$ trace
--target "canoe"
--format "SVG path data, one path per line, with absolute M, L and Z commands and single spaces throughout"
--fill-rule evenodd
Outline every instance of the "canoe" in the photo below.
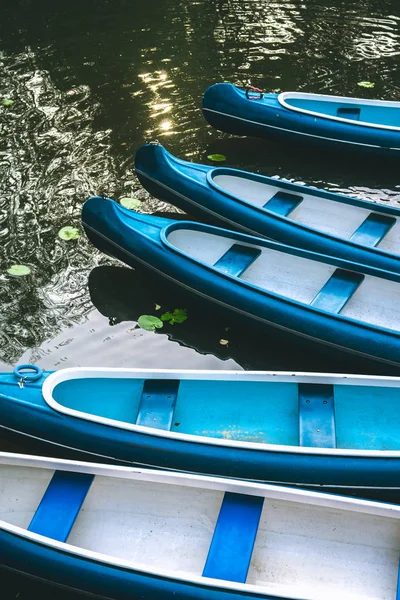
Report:
M 400 102 L 375 100 L 327 95 L 294 92 L 270 93 L 241 89 L 229 83 L 219 83 L 208 87 L 203 98 L 203 113 L 208 123 L 217 129 L 233 134 L 276 139 L 291 143 L 304 143 L 328 149 L 350 150 L 377 156 L 398 158 L 400 154 Z
M 169 202 L 194 215 L 223 227 L 232 228 L 251 234 L 274 239 L 287 244 L 373 266 L 400 274 L 400 210 L 394 207 L 377 204 L 357 199 L 232 168 L 207 166 L 191 163 L 174 157 L 159 143 L 144 145 L 136 152 L 135 169 L 140 182 L 152 195 Z
M 130 211 L 111 199 L 92 197 L 83 204 L 82 222 L 89 239 L 97 248 L 131 265 L 145 267 L 226 311 L 231 311 L 258 327 L 277 328 L 291 339 L 298 336 L 312 345 L 343 357 L 343 352 L 347 352 L 349 357 L 361 358 L 376 366 L 380 363 L 400 369 L 400 276 L 377 269 L 243 234 L 189 221 L 176 221 Z
M 400 490 L 400 378 L 356 375 L 250 371 L 192 371 L 109 368 L 68 368 L 53 372 L 43 372 L 36 366 L 20 365 L 14 372 L 0 374 L 0 430 L 16 432 L 24 445 L 30 442 L 35 450 L 39 440 L 46 443 L 46 454 L 59 450 L 79 452 L 80 458 L 204 474 L 208 474 L 317 489 L 387 499 Z
M 144 470 L 16 454 L 0 453 L 0 477 L 2 484 L 0 499 L 0 551 L 2 567 L 97 597 L 118 600 L 216 600 L 262 599 L 327 600 L 339 597 L 345 600 L 394 600 L 399 597 L 397 581 L 400 545 L 400 506 L 282 487 L 218 478 Z

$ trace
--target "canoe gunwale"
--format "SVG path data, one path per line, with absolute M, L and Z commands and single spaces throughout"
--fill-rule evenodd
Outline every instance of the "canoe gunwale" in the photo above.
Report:
M 339 510 L 385 518 L 400 520 L 400 506 L 390 504 L 303 490 L 294 490 L 290 488 L 242 481 L 236 482 L 226 478 L 174 473 L 166 473 L 162 471 L 93 464 L 92 463 L 0 452 L 0 463 L 4 465 L 40 468 L 62 471 L 68 471 L 134 480 L 214 490 L 222 492 L 244 493 L 248 495 L 262 497 L 272 501 L 286 501 L 319 507 L 329 510 Z M 46 547 L 62 560 L 62 555 L 66 554 L 82 560 L 82 569 L 87 561 L 110 568 L 121 569 L 140 575 L 180 582 L 203 587 L 241 592 L 247 596 L 259 598 L 266 596 L 302 600 L 316 600 L 321 598 L 321 594 L 294 594 L 273 586 L 241 583 L 209 578 L 180 571 L 165 571 L 161 569 L 153 570 L 132 561 L 55 540 L 29 531 L 21 527 L 0 520 L 0 546 L 5 548 L 12 543 L 15 536 L 25 543 L 22 553 L 26 561 L 37 546 Z M 2 532 L 7 535 L 4 539 Z
M 78 367 L 64 369 L 51 373 L 44 382 L 42 388 L 42 396 L 46 403 L 52 410 L 70 417 L 114 428 L 130 431 L 152 437 L 174 440 L 202 445 L 207 445 L 261 452 L 339 457 L 391 458 L 400 459 L 400 450 L 376 450 L 333 448 L 322 448 L 303 446 L 295 446 L 244 441 L 197 435 L 165 430 L 154 429 L 69 408 L 57 402 L 53 397 L 53 391 L 58 384 L 73 379 L 119 378 L 120 374 L 132 374 L 138 376 L 131 379 L 150 377 L 158 379 L 192 379 L 209 379 L 216 372 L 204 371 L 189 371 L 153 370 L 146 372 L 140 369 Z M 293 382 L 294 378 L 298 378 L 298 383 L 310 383 L 310 375 L 313 379 L 313 383 L 329 383 L 333 385 L 360 385 L 365 380 L 364 376 L 360 375 L 361 382 L 354 375 L 305 373 L 296 372 L 266 372 L 266 381 L 277 382 Z M 400 387 L 400 378 L 369 376 L 368 384 L 379 387 Z M 233 375 L 235 381 L 245 381 L 258 372 L 248 372 L 250 376 L 243 376 L 241 371 L 223 371 L 222 379 L 214 376 L 214 380 L 231 380 Z M 256 379 L 263 380 L 263 376 Z
M 305 114 L 323 119 L 335 121 L 354 126 L 368 127 L 380 130 L 386 130 L 396 132 L 400 132 L 400 126 L 394 126 L 386 125 L 364 121 L 357 121 L 336 116 L 300 108 L 287 103 L 286 99 L 290 98 L 307 99 L 316 99 L 322 101 L 329 101 L 346 102 L 350 104 L 355 103 L 373 106 L 386 106 L 400 109 L 400 103 L 395 101 L 367 100 L 357 98 L 329 95 L 294 92 L 283 92 L 276 96 L 281 106 L 290 111 Z

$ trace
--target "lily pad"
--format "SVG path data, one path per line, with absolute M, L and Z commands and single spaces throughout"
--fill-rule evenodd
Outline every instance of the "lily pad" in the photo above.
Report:
M 126 208 L 131 210 L 135 210 L 141 206 L 142 202 L 136 198 L 132 197 L 124 197 L 119 200 L 120 204 Z
M 218 154 L 211 154 L 207 156 L 208 159 L 214 162 L 221 162 L 226 161 L 226 156 L 222 154 Z
M 362 81 L 357 83 L 358 86 L 366 88 L 373 88 L 375 85 L 375 83 L 367 81 Z
M 79 230 L 77 228 L 70 226 L 65 226 L 59 230 L 58 235 L 60 238 L 67 241 L 72 240 L 78 239 L 80 236 Z
M 9 98 L 4 98 L 2 101 L 2 105 L 6 107 L 11 106 L 14 104 L 14 100 L 8 99 Z
M 141 328 L 149 331 L 153 331 L 156 329 L 162 328 L 163 326 L 163 322 L 157 317 L 150 315 L 141 315 L 138 319 L 138 324 Z
M 162 315 L 161 316 L 161 320 L 169 322 L 170 325 L 175 325 L 173 324 L 178 323 L 179 324 L 184 322 L 187 318 L 187 313 L 186 309 L 174 309 L 173 313 L 169 312 L 167 312 Z
M 15 264 L 6 270 L 9 275 L 16 276 L 25 276 L 31 273 L 31 268 L 25 265 Z

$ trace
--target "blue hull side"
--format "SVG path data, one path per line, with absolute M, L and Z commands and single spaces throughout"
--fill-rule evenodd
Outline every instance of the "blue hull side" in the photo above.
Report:
M 37 439 L 43 440 L 50 450 L 55 444 L 67 454 L 72 450 L 80 452 L 88 459 L 98 458 L 116 463 L 224 476 L 270 483 L 278 483 L 311 488 L 325 488 L 338 493 L 356 493 L 365 497 L 377 490 L 387 491 L 400 489 L 400 458 L 394 458 L 361 456 L 357 457 L 277 452 L 268 452 L 251 449 L 227 447 L 160 437 L 116 428 L 62 414 L 49 407 L 42 398 L 41 389 L 43 378 L 36 383 L 29 384 L 21 391 L 16 383 L 4 386 L 4 381 L 11 383 L 11 376 L 2 375 L 0 385 L 0 428 L 17 432 L 21 438 L 35 444 Z
M 128 211 L 115 202 L 94 196 L 83 205 L 82 218 L 87 235 L 96 247 L 134 267 L 138 265 L 145 266 L 203 298 L 256 323 L 260 326 L 276 327 L 296 336 L 300 336 L 318 344 L 367 359 L 378 364 L 382 362 L 393 367 L 398 371 L 400 364 L 400 337 L 396 332 L 371 326 L 322 311 L 316 311 L 306 306 L 272 294 L 267 294 L 254 287 L 242 285 L 235 279 L 218 272 L 171 250 L 160 242 L 161 231 L 170 224 L 177 228 L 189 226 L 185 222 L 174 222 Z M 273 242 L 259 239 L 255 243 L 313 259 L 326 261 L 339 267 L 400 281 L 399 276 L 337 259 L 315 255 L 299 249 L 285 247 Z M 225 232 L 232 239 L 254 244 L 256 239 L 234 232 Z M 223 235 L 225 231 L 194 223 L 190 227 Z
M 306 193 L 337 202 L 343 201 L 387 216 L 400 217 L 400 210 L 390 207 L 373 205 L 367 201 L 348 199 L 339 195 L 265 177 L 257 176 L 234 169 L 215 168 L 191 163 L 175 158 L 160 145 L 148 144 L 137 151 L 135 161 L 135 169 L 141 184 L 154 196 L 175 205 L 189 213 L 223 227 L 232 227 L 242 232 L 274 239 L 284 243 L 382 269 L 400 274 L 400 257 L 373 247 L 363 246 L 344 239 L 336 238 L 306 227 L 300 226 L 295 222 L 272 212 L 254 207 L 218 190 L 209 183 L 210 174 L 215 171 L 222 174 L 251 177 L 258 181 L 264 181 L 280 188 L 296 194 Z
M 10 532 L 0 531 L 0 553 L 2 566 L 25 575 L 35 577 L 47 582 L 63 586 L 72 590 L 92 594 L 97 597 L 118 600 L 239 600 L 245 598 L 251 599 L 278 600 L 276 596 L 250 594 L 194 584 L 147 574 L 78 557 L 20 537 Z
M 248 100 L 244 91 L 228 83 L 219 83 L 208 87 L 203 98 L 203 113 L 208 123 L 217 129 L 231 134 L 251 136 L 279 140 L 291 143 L 304 143 L 329 149 L 357 151 L 375 156 L 400 158 L 400 137 L 399 132 L 372 127 L 359 126 L 312 115 L 289 110 L 279 103 L 277 94 L 266 94 L 261 100 Z

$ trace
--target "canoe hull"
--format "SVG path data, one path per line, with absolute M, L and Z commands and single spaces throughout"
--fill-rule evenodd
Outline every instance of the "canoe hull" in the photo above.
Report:
M 298 144 L 306 144 L 327 149 L 343 151 L 355 151 L 368 155 L 399 159 L 400 151 L 400 136 L 399 132 L 377 127 L 364 127 L 308 114 L 303 114 L 287 109 L 278 102 L 278 94 L 265 94 L 264 98 L 259 100 L 249 100 L 244 91 L 228 83 L 219 83 L 208 87 L 203 98 L 203 113 L 208 123 L 217 129 L 232 134 L 258 137 Z
M 72 451 L 89 460 L 102 461 L 125 465 L 155 467 L 167 470 L 182 471 L 294 486 L 372 498 L 388 499 L 400 493 L 400 457 L 327 455 L 315 453 L 303 453 L 280 451 L 267 451 L 259 449 L 209 444 L 201 441 L 195 442 L 176 438 L 153 435 L 151 429 L 146 432 L 108 426 L 95 421 L 78 418 L 55 410 L 46 403 L 42 396 L 42 384 L 51 372 L 45 372 L 43 378 L 20 389 L 17 384 L 12 385 L 12 375 L 3 375 L 0 384 L 0 427 L 2 431 L 12 433 L 14 439 L 32 447 L 35 452 L 39 441 L 51 456 L 56 450 L 61 456 L 70 457 Z M 6 380 L 8 392 L 3 390 Z
M 288 338 L 300 338 L 314 348 L 321 347 L 332 356 L 342 358 L 344 351 L 357 362 L 362 359 L 367 367 L 373 367 L 376 373 L 395 374 L 399 372 L 400 360 L 400 340 L 397 334 L 388 330 L 364 327 L 362 323 L 350 320 L 343 321 L 328 313 L 309 311 L 298 303 L 290 303 L 283 297 L 265 294 L 257 288 L 238 285 L 235 279 L 224 277 L 201 263 L 190 260 L 185 255 L 172 251 L 160 242 L 160 235 L 166 226 L 185 227 L 185 223 L 138 214 L 131 213 L 112 200 L 93 197 L 84 204 L 82 215 L 83 224 L 89 238 L 98 249 L 119 259 L 131 266 L 148 268 L 208 302 L 239 315 L 242 319 L 266 330 L 274 328 L 284 332 Z M 325 258 L 339 267 L 387 277 L 384 272 L 334 258 Z M 228 235 L 232 241 L 238 239 L 250 244 L 255 244 L 255 239 L 233 232 L 213 229 L 217 235 Z M 310 256 L 307 252 L 295 248 L 285 249 L 303 257 Z M 279 244 L 259 240 L 263 244 L 286 250 Z M 388 278 L 397 281 L 399 276 L 387 273 Z M 208 227 L 198 224 L 199 229 L 204 230 Z M 191 229 L 197 228 L 197 224 L 191 223 Z
M 188 213 L 222 227 L 234 228 L 242 232 L 273 239 L 280 242 L 382 269 L 400 274 L 400 256 L 381 251 L 373 247 L 359 245 L 298 224 L 270 211 L 261 211 L 247 203 L 236 200 L 234 196 L 225 194 L 210 184 L 213 172 L 234 175 L 240 177 L 251 177 L 276 187 L 280 190 L 298 195 L 310 194 L 318 198 L 340 202 L 340 195 L 265 177 L 265 178 L 234 169 L 220 169 L 191 163 L 175 158 L 159 144 L 149 144 L 140 148 L 136 153 L 135 164 L 136 173 L 142 185 L 154 196 L 177 206 Z M 391 207 L 371 205 L 368 201 L 348 199 L 354 205 L 391 217 L 400 217 L 400 211 Z

